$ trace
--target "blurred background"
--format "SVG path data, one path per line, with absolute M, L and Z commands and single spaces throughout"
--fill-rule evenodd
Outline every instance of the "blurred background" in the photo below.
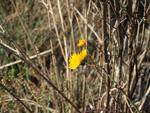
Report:
M 0 80 L 1 86 L 3 85 L 6 87 L 0 87 L 0 112 L 5 113 L 29 113 L 29 109 L 34 113 L 74 113 L 78 112 L 91 113 L 113 112 L 111 113 L 133 112 L 137 112 L 134 108 L 132 104 L 133 103 L 140 112 L 150 113 L 150 46 L 149 42 L 150 36 L 150 7 L 149 0 L 107 0 L 109 1 L 101 0 L 75 0 L 0 0 Z M 83 38 L 87 41 L 87 48 L 89 49 L 89 53 L 94 60 L 90 59 L 89 55 L 87 55 L 87 64 L 78 67 L 72 71 L 69 68 L 69 59 L 74 52 L 80 52 L 83 47 L 77 47 L 78 41 Z M 39 72 L 49 81 L 50 81 L 59 89 L 60 93 L 40 75 Z M 131 104 L 119 89 L 120 87 L 130 99 L 133 102 Z M 11 92 L 17 96 L 26 106 L 26 109 L 11 93 Z M 107 75 L 108 74 L 118 83 L 117 87 Z M 23 60 L 29 57 L 33 65 L 28 63 L 28 60 Z M 68 99 L 64 98 L 60 92 L 64 94 Z M 105 71 L 99 67 L 99 65 L 104 67 Z M 72 104 L 67 101 L 70 100 Z

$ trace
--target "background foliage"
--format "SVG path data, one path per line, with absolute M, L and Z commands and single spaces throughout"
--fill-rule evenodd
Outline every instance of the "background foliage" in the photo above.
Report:
M 150 91 L 150 44 L 149 46 L 150 33 L 149 0 L 112 0 L 108 1 L 102 0 L 86 0 L 84 1 L 62 0 L 0 0 L 0 24 L 1 28 L 0 33 L 0 84 L 6 87 L 0 87 L 0 112 L 19 113 L 26 113 L 30 112 L 39 113 L 56 113 L 97 112 L 136 112 L 132 105 L 125 97 L 118 88 L 121 88 L 125 92 L 135 106 L 142 112 L 150 112 L 150 99 L 149 95 Z M 91 60 L 89 54 L 87 57 L 87 64 L 80 66 L 72 72 L 68 67 L 69 63 L 68 61 L 70 57 L 74 52 L 78 52 L 83 49 L 77 46 L 78 40 L 82 38 L 87 39 L 87 47 L 96 64 Z M 107 75 L 97 64 L 104 67 L 106 71 L 120 86 L 115 86 L 114 84 Z M 28 56 L 37 55 L 34 59 L 29 60 Z M 26 107 L 22 104 L 16 98 L 20 99 L 26 106 Z M 24 61 L 20 63 L 13 63 L 20 60 Z M 12 63 L 7 67 L 8 63 Z M 13 95 L 15 93 L 16 99 Z M 55 86 L 51 85 L 52 82 Z M 57 91 L 58 88 L 60 92 Z

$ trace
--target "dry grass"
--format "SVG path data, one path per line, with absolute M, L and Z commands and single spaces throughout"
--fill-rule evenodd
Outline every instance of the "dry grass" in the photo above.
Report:
M 30 112 L 37 113 L 74 113 L 78 112 L 89 113 L 99 113 L 102 111 L 108 113 L 121 113 L 123 112 L 128 113 L 137 112 L 132 104 L 134 104 L 140 112 L 150 112 L 150 99 L 149 95 L 150 91 L 150 50 L 149 41 L 150 37 L 149 14 L 149 1 L 141 1 L 133 0 L 133 4 L 130 0 L 127 2 L 122 2 L 118 0 L 109 1 L 105 2 L 96 0 L 75 1 L 69 0 L 37 0 L 39 1 L 30 0 L 4 1 L 0 0 L 0 13 L 3 13 L 0 17 L 0 99 L 0 112 L 19 113 L 26 113 Z M 87 40 L 87 49 L 89 49 L 89 55 L 87 55 L 87 64 L 83 66 L 81 65 L 73 71 L 70 70 L 68 61 L 72 53 L 81 51 L 83 48 L 75 46 L 82 37 Z M 117 85 L 111 80 L 108 74 L 116 81 Z M 121 92 L 124 92 L 127 96 L 126 96 Z M 131 100 L 130 102 L 127 97 Z

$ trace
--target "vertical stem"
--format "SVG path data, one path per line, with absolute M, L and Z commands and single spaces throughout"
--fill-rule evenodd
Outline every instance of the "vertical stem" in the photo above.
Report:
M 83 86 L 82 99 L 82 112 L 86 111 L 85 110 L 85 97 L 86 91 L 85 93 L 86 89 L 86 79 L 84 75 L 83 77 Z
M 117 29 L 117 34 L 118 44 L 119 48 L 117 49 L 119 49 L 118 58 L 118 64 L 119 70 L 118 75 L 115 76 L 117 76 L 116 79 L 118 83 L 119 87 L 120 85 L 120 80 L 121 82 L 120 78 L 121 79 L 122 65 L 122 59 L 123 45 L 123 39 L 121 33 L 122 35 L 121 30 L 120 16 L 119 12 L 120 10 L 120 6 L 119 8 L 120 4 L 118 0 L 114 0 L 115 2 L 114 1 L 115 7 L 115 9 L 117 18 L 116 22 L 119 24 L 118 28 L 120 29 Z M 119 93 L 118 91 L 118 97 L 117 95 L 116 99 L 119 103 Z M 119 108 L 118 107 L 118 103 L 115 103 L 115 109 Z M 123 18 L 123 15 L 122 16 Z
M 131 79 L 131 74 L 132 70 L 131 69 L 132 65 L 131 61 L 132 51 L 133 47 L 132 46 L 132 19 L 131 21 L 132 17 L 132 1 L 130 0 L 128 0 L 128 5 L 127 9 L 129 16 L 130 20 L 129 18 L 129 27 L 128 25 L 129 29 L 128 27 L 129 31 L 128 44 L 128 65 L 127 80 L 127 85 L 126 94 L 130 99 L 129 95 L 129 91 Z M 127 103 L 126 103 L 124 108 L 124 112 L 129 112 L 129 109 L 127 107 Z
M 144 12 L 143 17 L 144 15 L 143 21 L 144 19 L 143 24 L 142 32 L 141 45 L 140 46 L 137 54 L 139 54 L 142 48 L 143 43 L 144 39 L 145 31 L 145 27 L 146 15 L 146 10 L 147 0 L 145 0 L 144 7 Z
M 88 0 L 85 0 L 84 3 L 85 7 L 84 5 L 84 11 L 85 25 L 84 34 L 86 41 L 86 49 L 87 47 L 87 40 L 88 42 L 87 35 L 87 10 Z M 87 66 L 85 66 L 85 72 L 83 80 L 83 102 L 82 104 L 83 110 L 82 110 L 84 113 L 85 109 L 85 102 L 86 88 L 86 80 L 87 70 Z
M 133 63 L 134 69 L 131 82 L 130 85 L 130 91 L 129 89 L 130 94 L 129 94 L 131 98 L 133 94 L 137 85 L 138 81 L 138 76 L 137 61 L 137 54 L 138 56 L 137 52 L 137 48 L 138 42 L 137 44 L 138 40 L 137 42 L 138 39 L 136 37 L 138 31 L 139 33 L 138 29 L 139 31 L 139 27 L 137 23 L 138 18 L 139 4 L 140 1 L 133 1 L 133 7 L 135 7 L 135 10 L 132 11 L 136 12 L 135 18 L 136 17 L 133 22 L 134 22 L 134 29 L 135 27 L 134 32 L 134 37 L 133 35 L 134 40 L 133 40 L 135 44 L 134 45 L 133 50 L 134 48 L 134 63 L 133 61 L 134 65 Z M 135 2 L 137 3 L 134 3 Z
M 56 18 L 55 18 L 52 6 L 51 1 L 48 2 L 50 8 L 49 11 L 49 13 L 51 13 L 54 25 L 55 30 L 57 37 L 60 47 L 62 54 L 64 58 L 65 61 L 65 54 L 63 49 L 61 39 L 60 41 L 60 36 L 58 32 L 58 28 L 56 24 Z
M 53 63 L 55 71 L 56 77 L 56 84 L 58 85 L 56 85 L 60 90 L 59 80 L 60 82 L 59 77 L 58 69 L 56 65 L 57 64 L 56 59 L 54 55 L 53 47 L 52 40 L 50 40 L 51 49 L 52 51 L 51 50 L 52 55 Z
M 71 90 L 72 91 L 71 87 L 72 89 L 71 85 L 72 86 L 71 82 L 72 84 L 72 79 L 70 79 L 71 77 L 69 75 L 68 61 L 68 54 L 67 47 L 66 36 L 64 35 L 65 29 L 64 24 L 64 20 L 62 14 L 60 2 L 61 1 L 57 0 L 58 8 L 61 22 L 61 27 L 63 32 L 64 44 L 65 55 L 65 59 L 66 67 L 65 65 L 66 71 L 67 81 L 67 85 L 69 82 L 70 88 L 70 92 L 67 93 L 69 93 L 68 97 L 69 96 L 68 98 L 72 101 L 71 96 L 72 98 L 71 94 L 72 94 Z M 69 103 L 69 113 L 72 112 L 72 107 Z
M 110 73 L 109 70 L 108 58 L 107 53 L 107 31 L 106 24 L 106 20 L 107 6 L 106 1 L 102 1 L 100 2 L 101 6 L 103 18 L 102 21 L 102 32 L 103 46 L 102 51 L 103 49 L 104 56 L 103 54 L 104 67 L 105 67 L 107 72 Z M 106 89 L 106 109 L 109 108 L 109 96 L 110 84 L 110 80 L 108 76 L 106 76 L 106 84 L 107 82 Z
M 73 10 L 73 6 L 71 6 L 70 8 L 70 1 L 68 0 L 66 0 L 67 4 L 68 9 L 67 7 L 68 16 L 70 24 L 71 30 L 71 35 L 73 47 L 73 51 L 76 52 L 75 43 L 74 31 L 73 26 L 73 21 L 72 23 L 73 19 L 73 14 L 74 14 Z M 73 5 L 73 2 L 71 0 L 72 3 L 71 4 Z

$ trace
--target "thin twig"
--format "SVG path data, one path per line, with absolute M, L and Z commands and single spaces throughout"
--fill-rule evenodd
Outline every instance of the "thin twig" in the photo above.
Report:
M 23 100 L 21 100 L 13 93 L 7 88 L 2 84 L 1 83 L 0 81 L 0 86 L 8 92 L 21 103 L 30 113 L 32 113 L 34 112 L 30 110 L 29 107 L 26 106 L 22 101 Z
M 2 66 L 0 66 L 0 69 L 2 69 L 16 64 L 23 62 L 22 60 L 18 60 L 4 65 Z M 47 50 L 43 52 L 42 52 L 38 55 L 42 55 L 40 56 L 47 54 L 51 52 L 51 49 Z M 37 57 L 37 55 L 34 55 L 29 57 L 31 59 L 33 59 Z

